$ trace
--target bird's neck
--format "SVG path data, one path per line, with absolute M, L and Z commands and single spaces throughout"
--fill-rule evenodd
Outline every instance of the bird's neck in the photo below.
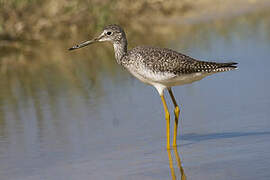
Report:
M 115 42 L 113 43 L 115 55 L 116 60 L 118 64 L 121 64 L 121 60 L 123 57 L 124 56 L 127 54 L 127 42 L 126 38 L 122 38 L 119 42 Z

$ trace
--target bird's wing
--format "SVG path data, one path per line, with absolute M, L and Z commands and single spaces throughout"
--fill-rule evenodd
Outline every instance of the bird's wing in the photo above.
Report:
M 199 72 L 218 72 L 225 71 L 233 69 L 235 69 L 237 63 L 232 62 L 228 63 L 222 63 L 212 62 L 200 61 L 183 54 L 177 52 L 170 49 L 163 48 L 147 47 L 138 47 L 131 50 L 136 52 L 134 54 L 140 55 L 141 59 L 146 67 L 154 71 L 163 72 L 168 72 L 176 74 L 187 74 Z

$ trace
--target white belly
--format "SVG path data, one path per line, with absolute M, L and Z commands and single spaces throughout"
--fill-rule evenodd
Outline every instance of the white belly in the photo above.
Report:
M 137 78 L 143 82 L 147 84 L 153 85 L 160 84 L 167 87 L 177 86 L 187 84 L 189 84 L 195 81 L 201 80 L 203 78 L 209 75 L 213 74 L 214 73 L 199 72 L 190 74 L 176 75 L 172 73 L 155 72 L 148 70 L 144 69 L 140 71 L 141 70 L 131 68 L 127 68 L 130 73 Z

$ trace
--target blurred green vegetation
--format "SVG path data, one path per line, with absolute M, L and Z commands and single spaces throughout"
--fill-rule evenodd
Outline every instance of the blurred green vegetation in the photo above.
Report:
M 109 21 L 111 21 L 113 16 L 109 16 L 114 1 L 100 1 L 78 0 L 77 1 L 61 0 L 53 1 L 55 0 L 0 0 L 0 38 L 8 40 L 36 40 L 59 37 L 68 37 L 71 33 L 74 34 L 78 33 L 77 29 L 80 29 L 80 32 L 85 29 L 90 30 L 95 29 L 103 25 Z
M 0 39 L 11 40 L 37 40 L 51 38 L 66 38 L 77 34 L 86 32 L 91 33 L 102 28 L 105 25 L 109 23 L 118 23 L 124 25 L 130 25 L 135 23 L 140 17 L 155 16 L 156 14 L 163 15 L 170 15 L 176 12 L 184 13 L 189 8 L 188 1 L 184 0 L 177 2 L 172 1 L 152 0 L 145 1 L 141 0 L 133 1 L 135 0 L 76 0 L 78 1 L 63 0 L 0 0 Z

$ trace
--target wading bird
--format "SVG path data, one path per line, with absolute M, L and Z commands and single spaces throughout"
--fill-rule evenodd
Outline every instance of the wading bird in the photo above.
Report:
M 136 47 L 130 50 L 127 49 L 127 39 L 124 31 L 119 25 L 107 25 L 100 35 L 92 40 L 86 41 L 69 49 L 70 50 L 74 50 L 96 42 L 101 42 L 108 41 L 112 43 L 114 48 L 115 56 L 117 63 L 121 65 L 137 78 L 147 84 L 154 86 L 157 90 L 161 98 L 165 112 L 167 135 L 167 148 L 170 149 L 170 116 L 163 93 L 165 89 L 167 89 L 175 107 L 174 111 L 175 117 L 173 140 L 173 146 L 177 145 L 176 141 L 177 135 L 178 120 L 180 111 L 172 91 L 171 87 L 181 85 L 188 84 L 200 80 L 205 77 L 220 72 L 229 71 L 237 68 L 236 63 L 234 62 L 223 63 L 200 61 L 170 49 L 153 47 L 141 46 Z

